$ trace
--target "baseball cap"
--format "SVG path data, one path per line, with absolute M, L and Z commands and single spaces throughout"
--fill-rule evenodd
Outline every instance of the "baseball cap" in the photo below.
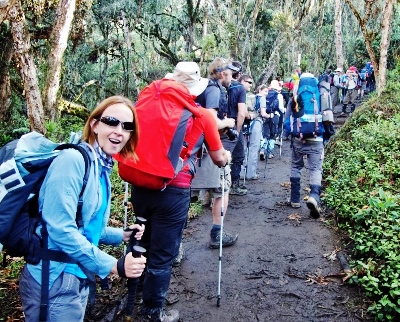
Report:
M 239 68 L 230 63 L 226 65 L 225 68 L 225 69 L 229 69 L 235 72 L 238 72 L 242 69 L 240 68 Z

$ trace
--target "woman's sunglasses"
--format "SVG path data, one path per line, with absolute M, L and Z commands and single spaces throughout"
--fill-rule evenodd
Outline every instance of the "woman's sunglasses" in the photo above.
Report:
M 111 127 L 117 127 L 120 123 L 122 128 L 122 129 L 126 131 L 134 131 L 135 127 L 134 124 L 134 122 L 122 122 L 116 118 L 111 116 L 105 116 L 98 119 L 101 122 Z

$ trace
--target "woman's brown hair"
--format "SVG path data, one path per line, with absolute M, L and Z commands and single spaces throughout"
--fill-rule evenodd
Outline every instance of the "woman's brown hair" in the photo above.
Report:
M 267 88 L 269 87 L 265 84 L 262 84 L 258 86 L 256 90 L 256 94 L 260 93 L 263 89 Z
M 99 103 L 91 113 L 85 125 L 83 133 L 82 140 L 88 143 L 93 146 L 96 140 L 96 136 L 92 128 L 91 124 L 93 120 L 98 121 L 101 117 L 103 113 L 109 106 L 117 104 L 123 104 L 127 106 L 132 112 L 133 116 L 134 130 L 130 133 L 130 137 L 125 145 L 120 152 L 123 157 L 127 157 L 135 159 L 137 158 L 135 151 L 138 142 L 139 136 L 139 129 L 136 112 L 132 101 L 122 96 L 111 96 Z

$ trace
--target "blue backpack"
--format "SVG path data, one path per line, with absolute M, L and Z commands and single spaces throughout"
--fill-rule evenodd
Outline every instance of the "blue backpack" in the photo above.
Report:
M 293 107 L 291 117 L 288 117 L 285 123 L 286 130 L 293 136 L 301 139 L 314 138 L 322 136 L 324 129 L 322 122 L 320 94 L 318 86 L 318 79 L 311 74 L 308 76 L 302 76 L 300 79 L 296 102 Z
M 14 257 L 24 257 L 25 261 L 36 266 L 43 259 L 42 272 L 41 305 L 40 312 L 40 321 L 46 321 L 49 278 L 49 266 L 50 260 L 68 263 L 77 263 L 64 252 L 48 249 L 48 236 L 46 226 L 39 211 L 38 198 L 39 192 L 50 165 L 60 150 L 73 148 L 81 153 L 85 162 L 85 172 L 76 212 L 76 223 L 78 227 L 83 227 L 82 212 L 83 201 L 82 197 L 89 176 L 90 164 L 90 159 L 84 147 L 76 144 L 57 144 L 45 138 L 40 134 L 35 132 L 30 132 L 19 139 L 8 143 L 0 149 L 0 252 L 4 246 L 7 255 Z M 36 228 L 42 222 L 41 237 L 36 234 Z
M 269 90 L 267 95 L 266 98 L 266 113 L 273 113 L 277 111 L 279 111 L 279 107 L 278 92 L 274 90 Z
M 362 69 L 360 73 L 360 77 L 361 81 L 366 81 L 367 76 L 367 72 L 366 69 Z

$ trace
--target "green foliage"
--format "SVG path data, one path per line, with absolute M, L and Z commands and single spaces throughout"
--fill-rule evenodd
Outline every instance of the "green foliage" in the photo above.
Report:
M 83 130 L 84 123 L 82 119 L 78 117 L 69 115 L 65 115 L 64 117 L 60 118 L 58 122 L 51 122 L 53 121 L 46 122 L 45 126 L 47 131 L 46 136 L 47 137 L 55 142 L 68 142 L 71 132 L 77 132 Z
M 376 299 L 374 304 L 368 309 L 373 313 L 381 320 L 390 321 L 400 317 L 400 285 L 399 281 L 400 269 L 400 215 L 399 211 L 400 203 L 400 195 L 392 195 L 380 189 L 377 196 L 369 198 L 368 205 L 353 215 L 354 226 L 349 236 L 355 241 L 355 254 L 361 258 L 354 263 L 359 276 L 358 283 L 362 285 L 368 295 Z
M 357 109 L 335 135 L 332 140 L 327 146 L 324 164 L 324 174 L 326 189 L 324 200 L 328 206 L 336 211 L 339 221 L 339 226 L 348 233 L 354 244 L 354 253 L 356 260 L 352 263 L 357 273 L 353 280 L 361 285 L 369 296 L 373 299 L 374 303 L 369 309 L 380 320 L 392 321 L 400 319 L 400 289 L 399 285 L 400 263 L 400 154 L 400 130 L 400 85 L 396 82 L 389 82 L 386 90 L 379 97 L 372 95 L 369 101 Z
M 111 196 L 111 209 L 110 207 L 111 214 L 111 218 L 114 223 L 118 223 L 116 227 L 124 227 L 124 216 L 126 210 L 127 216 L 127 225 L 134 223 L 135 218 L 133 210 L 129 203 L 131 194 L 131 186 L 126 187 L 125 183 L 120 177 L 118 173 L 118 169 L 117 164 L 115 164 L 110 176 L 111 183 L 112 187 Z M 128 188 L 127 193 L 124 189 Z M 125 197 L 125 192 L 127 194 Z

